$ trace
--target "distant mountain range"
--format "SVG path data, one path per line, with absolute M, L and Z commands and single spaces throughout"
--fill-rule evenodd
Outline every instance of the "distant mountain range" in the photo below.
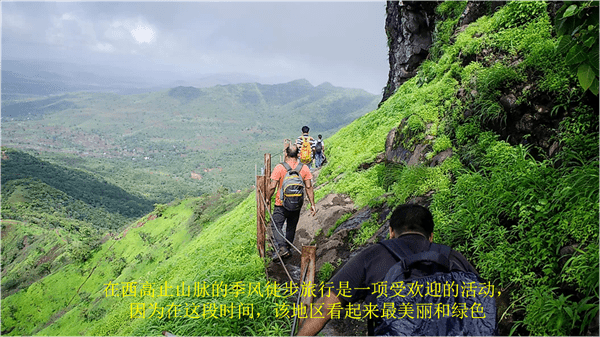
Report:
M 53 160 L 70 167 L 82 168 L 101 175 L 110 182 L 152 200 L 167 202 L 177 197 L 215 191 L 222 187 L 235 190 L 247 187 L 254 183 L 255 166 L 261 164 L 264 153 L 280 154 L 283 138 L 297 138 L 303 125 L 311 126 L 311 135 L 321 134 L 326 138 L 342 127 L 376 108 L 380 98 L 361 89 L 340 88 L 327 83 L 316 86 L 304 79 L 278 84 L 242 83 L 207 87 L 183 86 L 136 94 L 123 95 L 112 92 L 57 92 L 77 88 L 113 88 L 135 85 L 136 78 L 131 78 L 129 84 L 115 80 L 113 84 L 98 79 L 94 84 L 89 84 L 92 77 L 78 71 L 57 73 L 49 66 L 50 71 L 45 72 L 31 68 L 16 75 L 9 73 L 8 83 L 2 82 L 3 95 L 13 95 L 10 99 L 2 100 L 2 145 L 32 152 L 44 159 Z M 6 93 L 3 89 L 26 90 L 26 83 L 33 89 L 28 93 Z M 37 96 L 31 93 L 46 93 L 51 91 L 58 94 Z M 15 63 L 7 68 L 14 69 L 23 64 Z M 23 86 L 13 85 L 19 81 Z
M 8 100 L 17 99 L 25 97 L 55 95 L 71 92 L 111 92 L 121 94 L 136 94 L 162 90 L 179 86 L 192 86 L 202 88 L 218 85 L 224 85 L 246 83 L 255 83 L 272 84 L 285 82 L 284 78 L 267 78 L 241 73 L 186 74 L 172 73 L 167 73 L 163 71 L 149 71 L 145 73 L 137 73 L 125 68 L 90 65 L 81 65 L 70 63 L 36 60 L 2 60 L 2 100 Z

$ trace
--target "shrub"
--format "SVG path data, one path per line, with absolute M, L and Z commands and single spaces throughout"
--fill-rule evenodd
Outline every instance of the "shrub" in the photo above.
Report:
M 335 268 L 331 263 L 327 262 L 322 265 L 322 266 L 319 271 L 318 274 L 317 278 L 319 283 L 324 283 L 328 281 L 331 277 Z

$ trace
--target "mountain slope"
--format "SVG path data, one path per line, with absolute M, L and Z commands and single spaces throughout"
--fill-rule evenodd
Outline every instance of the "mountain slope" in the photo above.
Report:
M 48 202 L 59 203 L 54 205 L 48 203 L 47 208 L 50 213 L 54 207 L 59 209 L 78 200 L 86 204 L 90 211 L 94 211 L 92 208 L 103 209 L 107 212 L 131 218 L 140 216 L 152 210 L 154 202 L 128 193 L 121 188 L 108 183 L 89 173 L 79 170 L 70 169 L 40 160 L 35 157 L 23 152 L 5 148 L 3 152 L 2 169 L 2 195 L 9 198 L 18 184 L 9 184 L 10 181 L 32 178 L 36 179 L 54 189 L 63 192 L 62 196 L 50 195 Z M 26 202 L 35 202 L 42 203 L 42 195 L 38 193 L 31 196 Z M 115 224 L 110 223 L 102 227 L 109 228 L 115 228 Z M 83 219 L 89 218 L 81 214 L 74 217 Z M 101 221 L 96 226 L 102 226 Z
M 462 252 L 503 294 L 498 300 L 501 335 L 514 331 L 521 334 L 554 335 L 597 333 L 594 323 L 598 318 L 598 98 L 580 87 L 575 72 L 566 62 L 555 40 L 545 2 L 508 2 L 492 16 L 485 16 L 467 26 L 457 27 L 461 3 L 445 2 L 435 10 L 450 19 L 438 22 L 438 31 L 447 31 L 434 42 L 441 51 L 420 66 L 416 76 L 406 82 L 378 109 L 358 119 L 328 139 L 326 153 L 329 163 L 319 174 L 317 196 L 319 200 L 329 193 L 349 194 L 359 208 L 365 206 L 377 214 L 405 202 L 416 202 L 430 206 L 436 220 L 435 241 L 447 244 Z M 362 232 L 372 242 L 380 239 L 381 230 L 372 221 L 385 225 L 385 220 L 377 217 L 361 220 L 363 226 L 344 228 L 347 242 L 365 242 L 357 237 Z M 355 146 L 346 146 L 350 138 Z
M 497 298 L 501 334 L 513 333 L 538 335 L 597 334 L 598 301 L 598 98 L 580 88 L 575 73 L 567 64 L 557 45 L 545 2 L 514 2 L 466 26 L 457 27 L 464 3 L 444 2 L 435 10 L 449 19 L 437 23 L 439 52 L 421 65 L 416 76 L 404 83 L 380 108 L 359 118 L 326 140 L 328 164 L 322 169 L 316 183 L 316 198 L 322 202 L 335 193 L 348 195 L 358 210 L 331 212 L 326 226 L 301 239 L 318 244 L 319 279 L 325 280 L 357 250 L 385 237 L 388 211 L 400 203 L 413 202 L 429 206 L 435 217 L 434 241 L 448 244 L 465 255 L 502 295 Z M 277 319 L 286 304 L 268 297 L 247 299 L 256 304 L 265 320 L 174 317 L 167 319 L 132 317 L 131 304 L 145 302 L 146 313 L 172 305 L 190 308 L 190 299 L 115 297 L 105 294 L 109 280 L 129 289 L 134 281 L 139 290 L 147 281 L 153 288 L 190 282 L 221 282 L 230 285 L 238 281 L 263 282 L 263 263 L 257 256 L 255 245 L 255 197 L 252 193 L 234 211 L 203 226 L 197 235 L 191 233 L 197 220 L 202 218 L 194 199 L 156 210 L 157 220 L 146 217 L 132 226 L 120 240 L 109 241 L 86 263 L 69 266 L 3 301 L 3 332 L 22 334 L 149 335 L 165 330 L 180 335 L 279 335 L 290 333 L 289 319 Z M 252 85 L 235 92 L 259 103 L 265 98 Z M 191 105 L 200 98 L 183 90 Z M 72 281 L 65 289 L 59 287 L 58 279 Z M 210 307 L 211 300 L 204 298 L 193 301 Z M 230 298 L 214 303 L 229 306 Z M 91 276 L 76 295 L 87 274 Z M 67 309 L 68 298 L 75 298 Z
M 154 335 L 165 329 L 178 335 L 217 335 L 282 334 L 288 322 L 275 317 L 277 304 L 283 302 L 269 293 L 263 270 L 263 264 L 256 253 L 254 204 L 255 196 L 246 192 L 212 197 L 190 199 L 176 205 L 161 207 L 132 225 L 119 236 L 109 239 L 85 262 L 68 264 L 25 289 L 2 300 L 2 333 L 13 335 L 32 334 L 51 335 Z M 165 310 L 160 316 L 152 308 L 167 308 L 173 304 L 178 312 Z M 216 317 L 204 316 L 210 306 L 216 308 Z M 202 285 L 208 285 L 207 294 L 199 292 Z M 230 305 L 234 305 L 234 311 L 220 312 Z M 138 313 L 130 308 L 140 305 L 142 309 Z M 226 217 L 218 217 L 224 212 L 229 212 Z M 237 312 L 242 307 L 251 311 Z

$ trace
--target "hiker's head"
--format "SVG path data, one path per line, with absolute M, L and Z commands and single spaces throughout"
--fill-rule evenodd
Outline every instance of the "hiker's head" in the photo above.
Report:
M 405 204 L 397 207 L 392 213 L 390 220 L 390 237 L 397 237 L 404 234 L 413 233 L 419 233 L 431 240 L 434 227 L 434 224 L 432 215 L 428 209 L 422 206 L 414 204 Z
M 322 135 L 320 133 L 318 136 L 319 139 L 322 139 Z
M 309 133 L 309 127 L 307 126 L 303 126 L 302 129 L 302 133 Z
M 286 155 L 289 157 L 293 158 L 297 158 L 298 154 L 298 148 L 296 144 L 292 144 L 286 148 Z

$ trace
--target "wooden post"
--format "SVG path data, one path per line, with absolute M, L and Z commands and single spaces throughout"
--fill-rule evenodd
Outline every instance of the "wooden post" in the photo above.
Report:
M 300 267 L 301 274 L 305 269 L 306 271 L 305 275 L 300 275 L 300 289 L 302 289 L 302 282 L 308 285 L 312 285 L 317 286 L 314 284 L 315 276 L 316 252 L 316 246 L 302 246 L 301 261 L 301 269 Z M 313 301 L 313 297 L 308 290 L 301 298 L 301 303 L 309 308 Z M 301 326 L 303 320 L 300 320 L 299 325 Z
M 265 167 L 265 173 L 264 177 L 265 185 L 265 193 L 268 189 L 270 184 L 271 168 L 271 154 L 267 153 L 264 155 Z M 265 206 L 266 210 L 270 212 L 271 208 L 271 200 L 266 200 L 266 204 Z
M 260 258 L 264 258 L 265 254 L 265 204 L 263 200 L 266 188 L 265 187 L 265 181 L 264 176 L 256 176 L 256 193 L 257 215 L 257 247 Z

